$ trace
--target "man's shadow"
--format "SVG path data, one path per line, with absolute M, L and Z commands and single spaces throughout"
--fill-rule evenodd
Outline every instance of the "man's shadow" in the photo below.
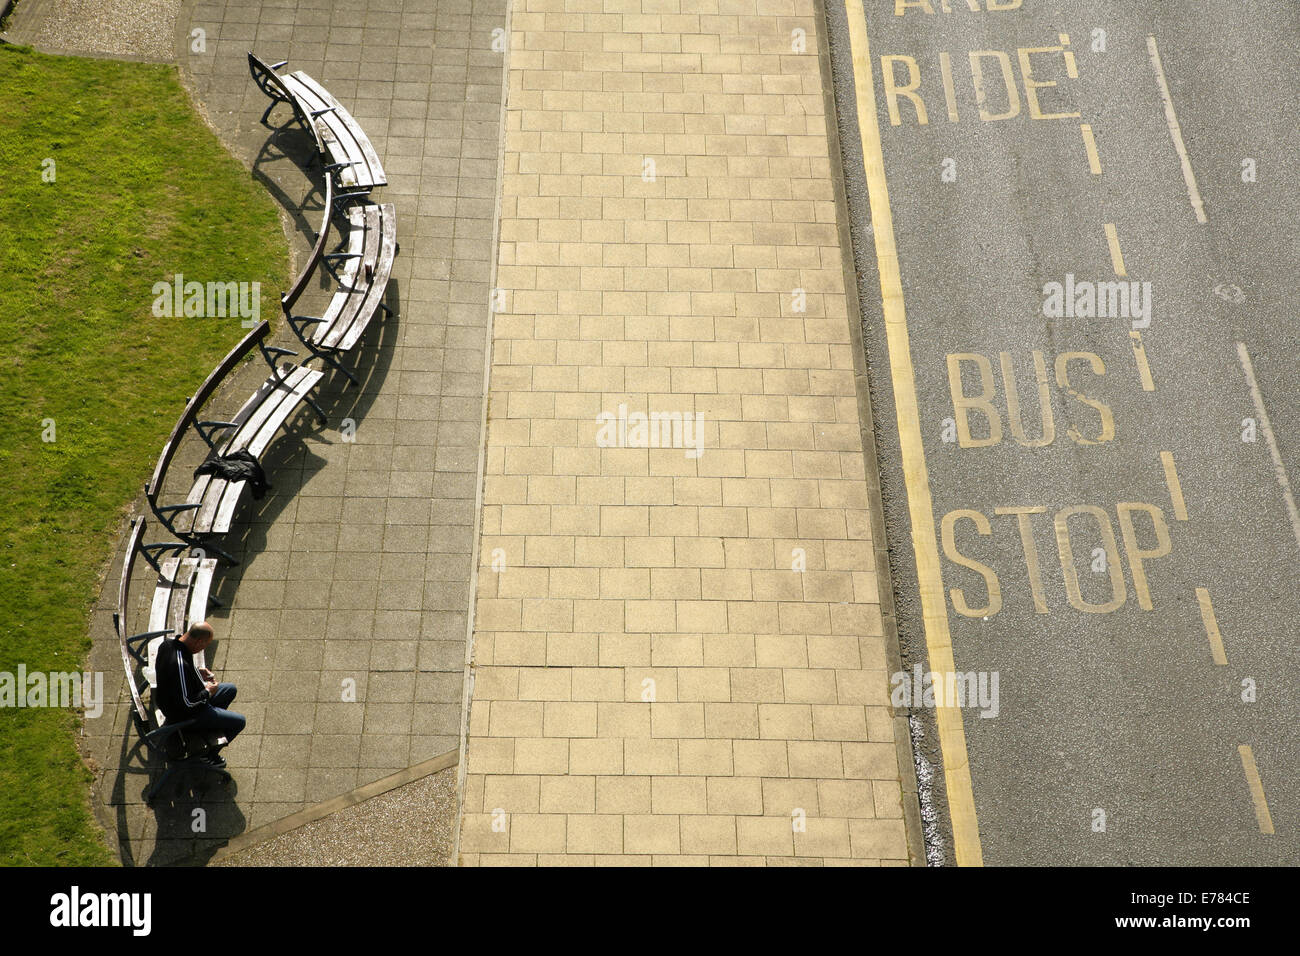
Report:
M 176 772 L 153 798 L 151 805 L 154 813 L 156 828 L 153 852 L 148 861 L 149 866 L 205 866 L 221 847 L 246 830 L 247 820 L 237 804 L 238 784 L 234 779 L 226 780 L 216 773 L 198 770 L 182 770 Z
M 162 759 L 144 745 L 133 717 L 123 735 L 120 761 L 112 801 L 116 809 L 119 857 L 124 866 L 138 865 L 134 847 L 147 838 L 149 828 L 153 831 L 153 849 L 146 866 L 188 865 L 204 866 L 220 848 L 245 830 L 248 822 L 238 805 L 238 781 L 200 768 L 179 768 L 164 780 L 168 768 Z M 127 799 L 128 790 L 134 797 L 138 783 L 151 800 Z M 152 812 L 152 828 L 141 817 Z

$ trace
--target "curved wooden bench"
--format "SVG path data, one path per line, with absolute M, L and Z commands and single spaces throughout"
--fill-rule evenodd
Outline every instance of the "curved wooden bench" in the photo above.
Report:
M 219 428 L 228 429 L 228 438 L 211 445 L 214 454 L 225 456 L 237 450 L 246 449 L 255 457 L 260 457 L 280 427 L 301 401 L 313 404 L 308 393 L 325 374 L 320 370 L 286 364 L 273 372 L 263 385 L 248 399 L 230 422 L 217 423 Z M 202 475 L 196 478 L 186 501 L 191 510 L 179 520 L 178 533 L 181 537 L 228 532 L 235 508 L 246 482 L 232 481 L 210 475 Z M 325 423 L 325 415 L 316 408 L 321 424 Z
M 391 316 L 391 309 L 383 302 L 397 250 L 395 209 L 393 205 L 362 202 L 347 207 L 346 215 L 349 225 L 346 247 L 341 251 L 324 255 L 324 261 L 339 284 L 322 316 L 294 315 L 287 296 L 282 302 L 287 319 L 299 338 L 313 353 L 340 370 L 354 383 L 358 381 L 354 373 L 338 359 L 338 353 L 350 350 L 356 345 L 371 319 L 379 308 Z
M 299 71 L 286 75 L 278 73 L 288 62 L 266 63 L 249 50 L 248 55 L 250 72 L 258 86 L 272 100 L 262 118 L 263 124 L 276 104 L 284 101 L 292 106 L 298 119 L 311 128 L 320 155 L 331 159 L 325 166 L 327 174 L 338 173 L 340 188 L 364 192 L 376 187 L 386 185 L 386 177 L 377 154 L 368 137 L 354 118 L 330 93 L 306 73 Z
M 150 803 L 174 773 L 189 768 L 216 773 L 229 780 L 229 772 L 205 761 L 202 752 L 191 752 L 191 741 L 185 735 L 196 722 L 192 719 L 169 724 L 153 700 L 156 689 L 156 659 L 162 642 L 169 636 L 183 633 L 193 621 L 204 619 L 210 598 L 210 587 L 217 559 L 174 556 L 158 564 L 155 554 L 172 550 L 185 551 L 189 546 L 183 543 L 143 544 L 146 518 L 140 517 L 133 522 L 119 586 L 118 609 L 113 616 L 115 629 L 118 634 L 133 706 L 133 720 L 144 745 L 163 762 L 165 769 L 158 783 L 143 793 L 146 803 Z M 144 555 L 158 573 L 147 631 L 127 637 L 128 596 L 137 555 Z M 133 659 L 139 666 L 150 693 L 150 706 L 146 707 L 132 664 Z M 205 667 L 204 655 L 200 653 L 194 656 L 197 667 Z M 147 643 L 146 655 L 141 654 L 140 645 Z
M 265 320 L 239 342 L 210 374 L 186 406 L 163 449 L 145 490 L 146 502 L 168 531 L 188 544 L 206 548 L 233 563 L 239 563 L 230 555 L 203 539 L 209 534 L 228 531 L 235 504 L 245 484 L 205 475 L 197 477 L 184 504 L 161 504 L 161 496 L 169 467 L 182 440 L 191 425 L 214 454 L 224 455 L 245 447 L 255 456 L 260 455 L 274 434 L 300 401 L 311 406 L 323 426 L 326 416 L 307 393 L 324 376 L 322 371 L 287 364 L 277 369 L 275 356 L 296 354 L 292 350 L 267 346 L 264 341 L 270 332 L 269 323 Z M 228 374 L 256 348 L 272 369 L 269 378 L 230 421 L 200 420 L 197 415 Z M 225 439 L 213 439 L 218 432 L 226 435 Z
M 378 156 L 368 137 L 357 122 L 333 96 L 311 77 L 301 70 L 282 77 L 284 84 L 296 98 L 301 108 L 315 124 L 325 152 L 332 161 L 326 168 L 330 171 L 337 170 L 340 186 L 346 189 L 369 190 L 386 184 L 386 177 Z
M 144 703 L 142 689 L 136 679 L 132 662 L 139 665 L 149 690 L 157 687 L 153 669 L 158 647 L 167 636 L 184 633 L 192 622 L 205 619 L 209 604 L 218 604 L 209 594 L 217 562 L 214 558 L 175 555 L 159 562 L 157 556 L 170 551 L 183 552 L 190 548 L 185 543 L 143 544 L 147 522 L 143 516 L 134 520 L 129 537 L 118 594 L 118 609 L 113 615 L 133 704 L 141 731 L 148 726 L 150 714 Z M 128 636 L 127 625 L 129 591 L 136 560 L 142 554 L 158 574 L 146 631 Z M 155 725 L 162 726 L 165 721 L 160 712 L 155 711 Z M 200 654 L 197 659 L 198 666 L 205 666 Z M 146 653 L 141 654 L 141 645 L 146 645 Z

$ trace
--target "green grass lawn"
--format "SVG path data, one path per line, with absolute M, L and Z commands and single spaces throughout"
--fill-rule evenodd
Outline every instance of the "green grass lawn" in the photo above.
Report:
M 84 670 L 90 610 L 116 547 L 124 513 L 139 492 L 185 401 L 229 347 L 246 333 L 238 318 L 156 318 L 152 285 L 182 272 L 187 280 L 262 283 L 262 313 L 269 315 L 286 283 L 289 254 L 273 201 L 197 116 L 172 67 L 43 55 L 25 48 L 0 47 L 0 393 L 0 672 Z M 89 810 L 89 776 L 74 745 L 79 716 L 71 710 L 3 709 L 0 713 L 0 865 L 84 865 L 116 862 Z M 41 440 L 46 419 L 54 421 L 55 442 Z M 112 700 L 100 720 L 111 720 Z

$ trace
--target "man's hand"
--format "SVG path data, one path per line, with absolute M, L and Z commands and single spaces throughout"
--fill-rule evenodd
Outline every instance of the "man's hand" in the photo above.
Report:
M 198 668 L 198 675 L 205 681 L 215 681 L 215 674 L 206 668 Z
M 218 683 L 214 681 L 210 681 L 204 684 L 205 688 L 210 695 L 214 694 L 218 688 Z

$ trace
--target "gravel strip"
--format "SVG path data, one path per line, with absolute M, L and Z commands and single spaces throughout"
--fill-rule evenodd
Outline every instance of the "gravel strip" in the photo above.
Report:
M 39 48 L 116 55 L 131 55 L 169 61 L 175 58 L 174 33 L 179 0 L 57 0 L 50 4 L 49 14 L 32 44 Z
M 448 866 L 452 845 L 451 828 L 455 819 L 457 767 L 453 766 L 301 827 L 226 858 L 214 866 Z

